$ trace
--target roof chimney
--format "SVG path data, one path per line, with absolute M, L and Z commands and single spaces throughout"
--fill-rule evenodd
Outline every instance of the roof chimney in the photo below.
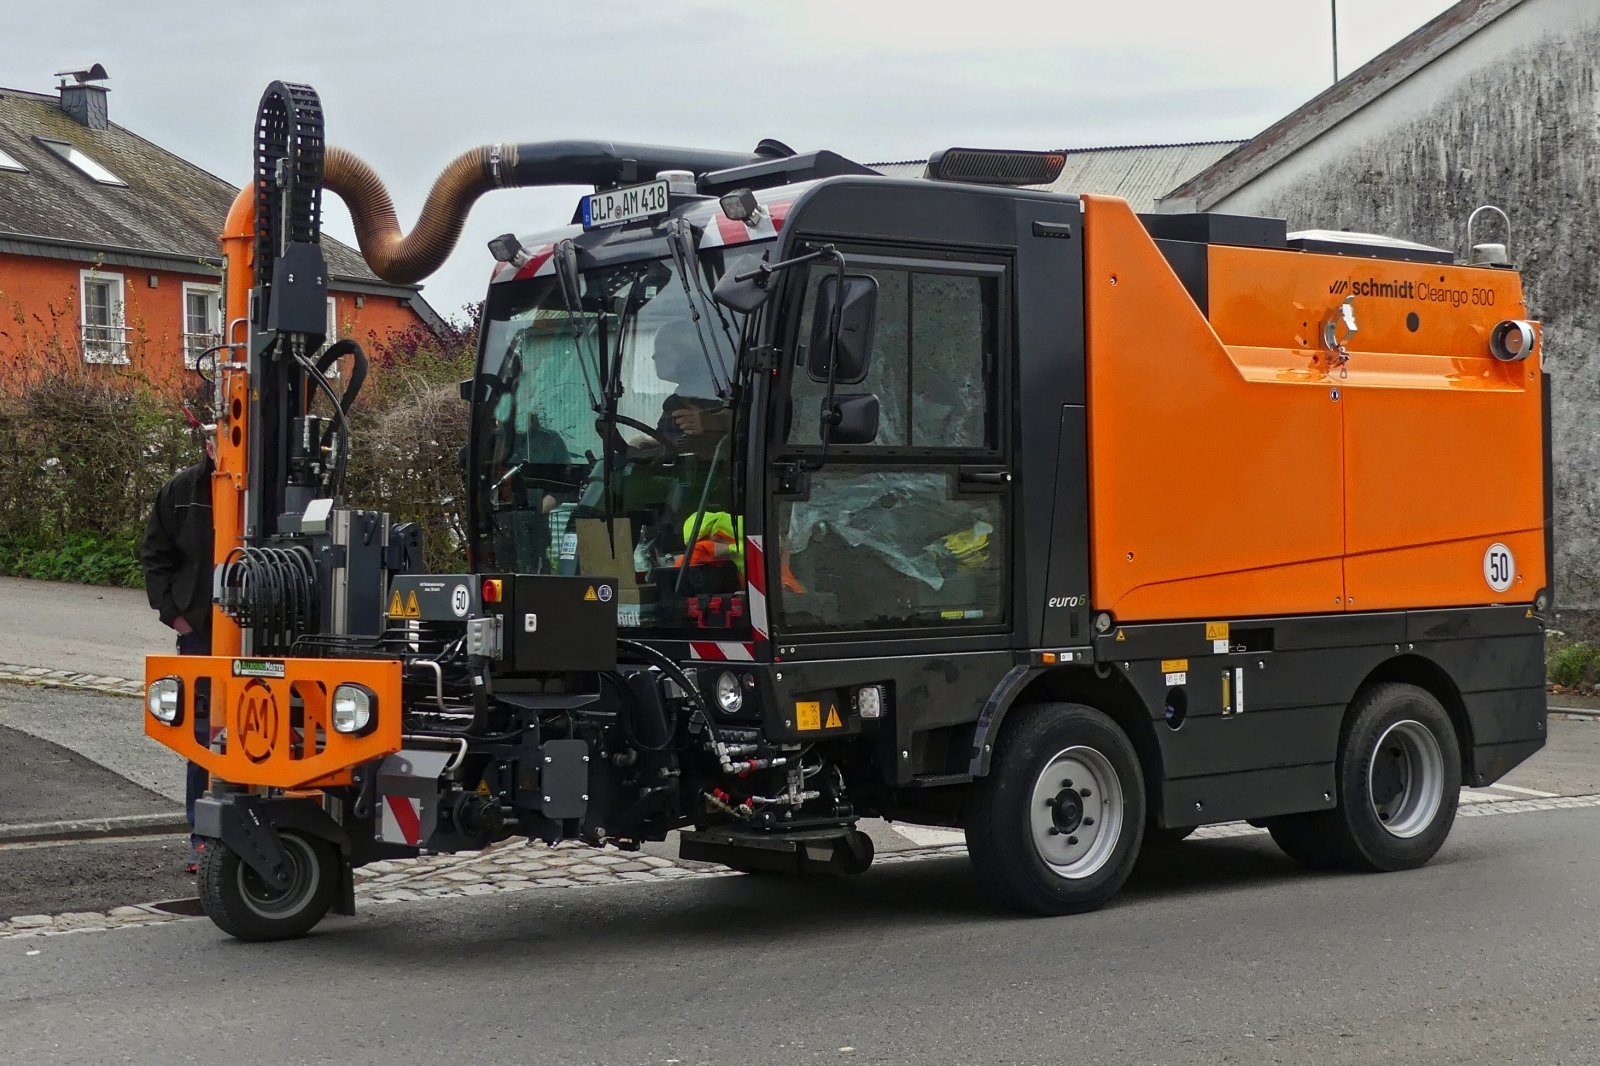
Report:
M 109 90 L 104 84 L 94 84 L 108 79 L 108 75 L 102 64 L 95 63 L 86 66 L 65 68 L 56 72 L 56 76 L 62 80 L 58 85 L 61 109 L 81 124 L 91 129 L 103 130 L 109 127 L 107 94 Z

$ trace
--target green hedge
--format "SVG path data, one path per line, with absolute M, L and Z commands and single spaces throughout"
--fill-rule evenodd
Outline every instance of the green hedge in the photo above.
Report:
M 138 558 L 138 540 L 130 537 L 112 538 L 93 533 L 72 533 L 54 540 L 7 543 L 0 543 L 0 573 L 35 579 L 143 588 L 143 577 Z

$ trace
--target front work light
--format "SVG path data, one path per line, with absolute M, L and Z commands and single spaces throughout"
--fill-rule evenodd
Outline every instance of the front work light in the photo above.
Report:
M 717 705 L 726 714 L 737 714 L 742 708 L 744 696 L 739 679 L 733 673 L 724 671 L 717 677 L 714 688 L 714 694 Z
M 337 686 L 334 692 L 332 707 L 332 725 L 335 731 L 342 734 L 357 734 L 365 731 L 373 724 L 375 699 L 371 693 L 361 686 L 346 684 Z
M 177 723 L 181 714 L 182 704 L 182 680 L 175 677 L 163 677 L 151 683 L 147 692 L 147 706 L 151 714 L 159 721 L 167 725 L 173 725 Z
M 754 225 L 760 207 L 752 190 L 745 188 L 723 195 L 719 201 L 723 212 L 730 220 L 743 222 Z
M 1524 360 L 1531 354 L 1535 346 L 1537 336 L 1532 323 L 1520 320 L 1509 320 L 1500 322 L 1490 334 L 1490 350 L 1496 359 L 1507 362 Z
M 879 719 L 882 715 L 884 703 L 884 687 L 880 685 L 868 685 L 860 688 L 856 695 L 856 710 L 861 719 Z

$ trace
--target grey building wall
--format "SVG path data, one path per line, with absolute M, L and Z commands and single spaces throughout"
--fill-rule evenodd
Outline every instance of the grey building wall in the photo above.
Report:
M 1529 0 L 1242 188 L 1201 207 L 1215 210 L 1287 217 L 1290 228 L 1342 228 L 1393 235 L 1462 251 L 1466 217 L 1480 203 L 1498 204 L 1512 217 L 1512 259 L 1523 271 L 1530 313 L 1544 323 L 1545 365 L 1552 375 L 1557 603 L 1563 624 L 1581 631 L 1600 630 L 1600 276 L 1600 5 L 1593 0 Z M 1499 240 L 1498 226 L 1486 230 L 1480 220 L 1479 239 Z M 1470 470 L 1440 470 L 1439 477 L 1471 477 Z

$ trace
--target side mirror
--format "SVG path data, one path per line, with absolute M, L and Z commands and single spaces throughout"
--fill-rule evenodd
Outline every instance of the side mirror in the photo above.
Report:
M 807 371 L 812 380 L 825 383 L 829 378 L 829 355 L 833 354 L 834 384 L 856 384 L 864 380 L 869 369 L 875 332 L 875 316 L 879 285 L 872 275 L 844 275 L 842 294 L 839 278 L 833 274 L 819 280 L 812 325 Z M 836 304 L 840 308 L 837 338 L 829 338 Z
M 741 314 L 750 314 L 764 304 L 771 296 L 770 282 L 773 275 L 762 257 L 755 255 L 741 256 L 720 278 L 713 289 L 713 300 Z
M 874 442 L 879 432 L 880 408 L 878 397 L 874 394 L 835 395 L 831 404 L 825 399 L 822 410 L 822 438 L 830 443 L 842 445 L 864 445 Z

